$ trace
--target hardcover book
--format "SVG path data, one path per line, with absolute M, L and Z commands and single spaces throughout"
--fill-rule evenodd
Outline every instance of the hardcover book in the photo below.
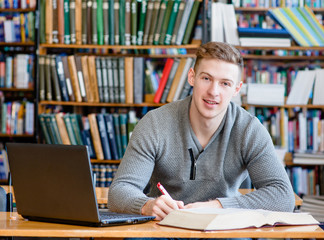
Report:
M 213 230 L 222 230 L 239 229 L 255 227 L 259 228 L 259 227 L 283 225 L 315 225 L 320 223 L 313 218 L 309 213 L 302 213 L 280 212 L 263 210 L 259 209 L 255 210 L 251 209 L 235 209 L 227 208 L 229 209 L 206 208 L 194 208 L 192 209 L 182 209 L 173 211 L 164 218 L 159 224 L 169 226 L 206 231 Z

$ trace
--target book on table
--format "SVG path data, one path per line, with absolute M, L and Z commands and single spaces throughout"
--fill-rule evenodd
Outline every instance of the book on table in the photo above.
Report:
M 173 211 L 166 216 L 159 224 L 161 225 L 177 227 L 198 230 L 202 230 L 206 231 L 211 230 L 223 230 L 261 227 L 283 225 L 315 225 L 320 223 L 312 217 L 314 216 L 307 213 L 298 213 L 284 212 L 270 211 L 258 209 L 257 210 L 251 209 L 238 209 L 230 208 L 226 209 L 208 208 L 195 208 L 191 209 L 182 209 Z

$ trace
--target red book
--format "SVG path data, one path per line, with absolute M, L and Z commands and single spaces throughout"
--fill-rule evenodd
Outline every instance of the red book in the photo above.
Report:
M 163 70 L 159 85 L 154 97 L 154 103 L 159 103 L 161 98 L 166 84 L 172 67 L 174 60 L 173 58 L 168 58 L 166 62 L 165 66 Z

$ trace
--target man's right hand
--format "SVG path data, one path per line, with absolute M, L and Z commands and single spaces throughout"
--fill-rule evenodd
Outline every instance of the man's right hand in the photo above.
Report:
M 141 213 L 144 215 L 148 215 L 155 216 L 157 220 L 161 220 L 168 214 L 172 211 L 177 209 L 181 209 L 184 208 L 184 203 L 181 201 L 176 201 L 172 199 L 171 199 L 167 196 L 163 195 L 155 199 L 148 200 L 144 205 L 142 208 Z

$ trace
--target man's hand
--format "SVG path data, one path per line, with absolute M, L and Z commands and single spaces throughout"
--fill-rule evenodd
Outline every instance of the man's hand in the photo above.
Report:
M 172 211 L 178 209 L 184 208 L 184 203 L 181 201 L 176 201 L 164 195 L 161 196 L 155 199 L 152 199 L 146 202 L 142 208 L 141 213 L 144 215 L 148 215 L 155 216 L 157 220 L 161 220 L 168 214 Z
M 192 208 L 202 208 L 206 207 L 211 208 L 223 208 L 221 204 L 218 200 L 210 200 L 212 201 L 202 202 L 197 202 L 188 204 L 184 206 L 185 209 Z

